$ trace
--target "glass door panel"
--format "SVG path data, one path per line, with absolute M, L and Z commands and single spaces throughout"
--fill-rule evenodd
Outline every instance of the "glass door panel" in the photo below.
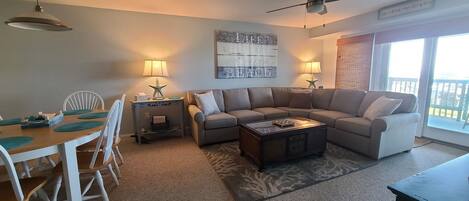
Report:
M 438 37 L 433 75 L 433 80 L 429 96 L 430 100 L 428 107 L 427 126 L 440 129 L 467 134 L 469 134 L 468 108 L 469 100 L 469 61 L 468 57 L 469 47 L 469 34 L 464 35 Z
M 419 89 L 419 82 L 423 60 L 425 40 L 423 39 L 419 39 L 417 40 L 411 40 L 407 41 L 395 42 L 390 44 L 389 56 L 388 73 L 387 79 L 386 90 L 389 91 L 415 94 L 417 97 Z

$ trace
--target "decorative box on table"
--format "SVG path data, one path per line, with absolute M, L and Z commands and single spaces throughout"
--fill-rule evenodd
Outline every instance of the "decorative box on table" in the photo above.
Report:
M 51 127 L 58 124 L 59 123 L 64 120 L 64 115 L 65 114 L 61 113 L 57 115 L 55 113 L 51 114 L 43 114 L 41 113 L 37 116 L 31 116 L 25 119 L 21 124 L 21 128 L 23 129 L 32 128 Z

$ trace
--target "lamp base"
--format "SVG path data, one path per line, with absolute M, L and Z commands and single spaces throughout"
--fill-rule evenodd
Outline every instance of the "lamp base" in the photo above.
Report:
M 164 99 L 164 95 L 163 94 L 162 89 L 168 85 L 154 85 L 156 86 L 149 85 L 152 89 L 153 87 L 154 92 L 153 95 L 153 99 Z
M 316 83 L 316 82 L 320 81 L 317 79 L 313 79 L 311 80 L 306 80 L 309 84 L 308 88 L 311 88 L 316 89 L 317 88 Z

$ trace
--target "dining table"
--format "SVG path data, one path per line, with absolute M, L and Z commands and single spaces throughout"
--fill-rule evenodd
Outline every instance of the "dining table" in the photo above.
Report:
M 82 200 L 76 149 L 79 146 L 94 140 L 100 136 L 101 131 L 104 127 L 105 118 L 89 119 L 80 119 L 78 115 L 68 115 L 59 123 L 54 126 L 37 128 L 28 128 L 22 129 L 20 124 L 4 126 L 0 126 L 0 139 L 10 137 L 28 137 L 32 138 L 31 142 L 27 144 L 7 150 L 11 157 L 14 163 L 36 159 L 56 154 L 59 154 L 63 169 L 63 180 L 66 191 L 67 200 L 72 201 L 80 201 Z M 102 121 L 103 125 L 88 129 L 70 132 L 58 132 L 54 129 L 60 126 L 71 123 L 81 122 L 83 121 Z M 3 162 L 0 159 L 0 166 L 3 166 Z

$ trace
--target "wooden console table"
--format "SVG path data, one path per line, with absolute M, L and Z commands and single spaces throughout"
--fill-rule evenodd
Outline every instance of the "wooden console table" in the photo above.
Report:
M 469 154 L 460 157 L 405 179 L 393 184 L 387 187 L 396 195 L 396 201 L 469 201 Z
M 134 125 L 134 131 L 137 143 L 142 143 L 142 137 L 153 137 L 164 136 L 174 134 L 178 134 L 183 137 L 184 135 L 184 100 L 183 96 L 178 98 L 167 98 L 159 100 L 132 101 L 132 109 Z M 164 130 L 152 131 L 151 126 L 152 116 L 166 116 L 169 123 L 169 128 Z

